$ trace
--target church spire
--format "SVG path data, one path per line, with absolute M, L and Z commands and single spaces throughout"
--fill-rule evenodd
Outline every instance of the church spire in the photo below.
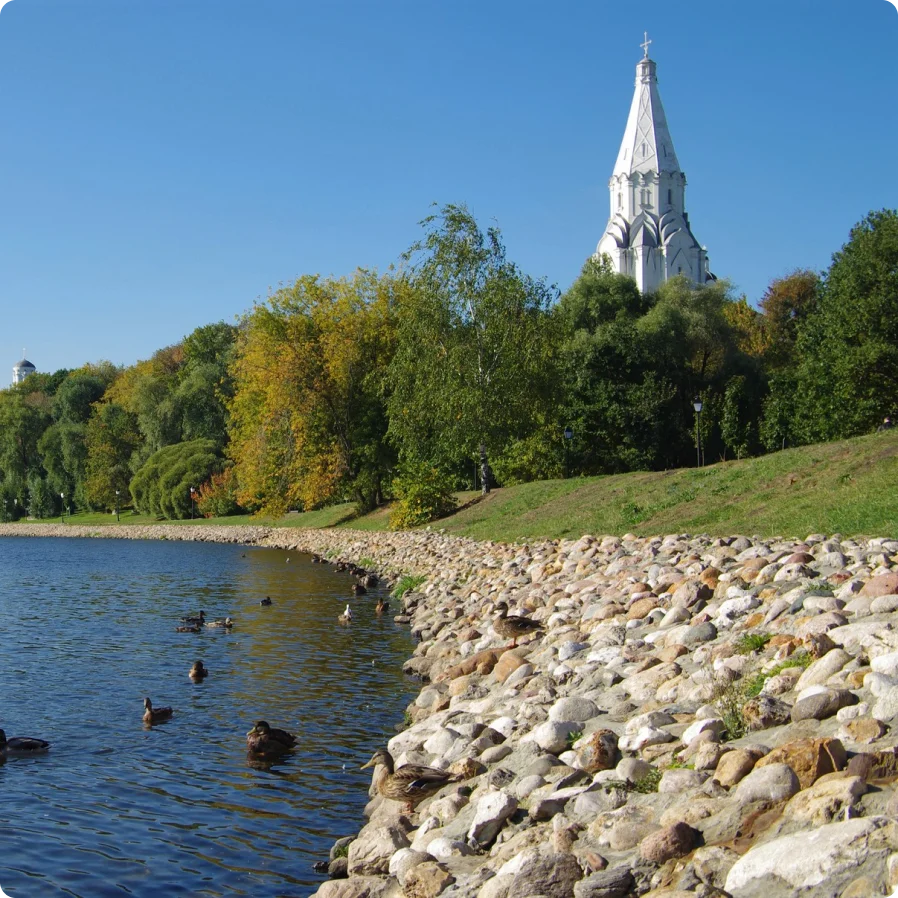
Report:
M 610 217 L 596 251 L 597 256 L 608 256 L 615 271 L 634 277 L 640 290 L 645 293 L 653 292 L 668 278 L 683 274 L 699 285 L 715 278 L 708 269 L 707 253 L 694 237 L 685 210 L 686 178 L 679 165 L 658 90 L 656 64 L 648 55 L 650 41 L 646 32 L 642 47 L 644 55 L 637 64 L 635 89 L 621 147 L 609 182 L 610 200 Z
M 659 93 L 655 62 L 648 57 L 648 46 L 651 42 L 646 35 L 645 42 L 641 45 L 645 54 L 636 67 L 635 90 L 623 139 L 614 169 L 614 175 L 640 173 L 652 171 L 679 172 L 679 166 Z

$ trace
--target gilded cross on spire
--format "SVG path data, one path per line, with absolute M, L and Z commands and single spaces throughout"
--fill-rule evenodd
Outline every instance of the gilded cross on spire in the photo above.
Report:
M 648 58 L 648 48 L 652 41 L 648 39 L 647 32 L 644 32 L 644 42 L 640 45 L 644 50 L 644 58 Z

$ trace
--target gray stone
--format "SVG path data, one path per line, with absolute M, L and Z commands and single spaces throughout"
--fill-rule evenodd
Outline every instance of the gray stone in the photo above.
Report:
M 384 874 L 389 872 L 389 862 L 393 854 L 400 849 L 409 847 L 409 841 L 404 830 L 396 825 L 370 824 L 361 830 L 359 834 L 349 847 L 348 860 L 348 872 L 351 877 Z
M 592 874 L 576 884 L 574 888 L 574 898 L 626 898 L 630 893 L 636 882 L 629 867 L 619 866 Z
M 547 898 L 569 898 L 573 893 L 576 883 L 582 879 L 583 873 L 574 855 L 553 853 L 544 854 L 531 850 L 515 859 L 514 880 L 507 894 L 507 898 L 533 898 L 538 895 Z M 510 865 L 504 865 L 500 872 L 504 871 Z
M 485 847 L 491 845 L 507 820 L 518 809 L 518 802 L 514 797 L 500 790 L 488 793 L 481 798 L 477 804 L 473 820 L 467 834 L 468 840 Z
M 809 719 L 823 720 L 834 715 L 843 707 L 857 703 L 858 697 L 849 690 L 841 689 L 828 689 L 799 699 L 792 707 L 791 716 L 793 722 Z
M 542 749 L 553 754 L 557 754 L 569 747 L 568 741 L 571 734 L 579 731 L 580 727 L 578 723 L 569 721 L 547 721 L 537 726 L 533 731 L 533 737 L 537 745 Z
M 658 793 L 678 794 L 700 788 L 708 777 L 702 772 L 685 768 L 667 769 L 663 774 L 658 786 Z
M 754 847 L 734 864 L 727 876 L 725 890 L 738 898 L 768 898 L 772 895 L 806 896 L 816 898 L 839 898 L 845 888 L 862 872 L 876 887 L 886 891 L 888 857 L 898 846 L 898 825 L 884 816 L 852 819 L 822 826 L 812 830 L 782 837 Z
M 688 647 L 693 647 L 703 643 L 708 642 L 716 638 L 718 634 L 717 628 L 710 622 L 706 622 L 690 626 L 681 638 L 681 643 Z
M 851 654 L 839 648 L 835 648 L 830 651 L 813 663 L 805 670 L 796 684 L 796 688 L 799 692 L 808 687 L 816 685 L 823 685 L 831 676 L 839 671 L 854 658 Z
M 793 770 L 785 764 L 771 764 L 764 767 L 756 767 L 737 784 L 734 793 L 736 800 L 741 803 L 746 803 L 754 801 L 780 801 L 790 798 L 798 792 L 801 787 L 798 778 Z
M 593 701 L 587 698 L 579 696 L 570 696 L 558 700 L 549 711 L 549 720 L 557 722 L 581 722 L 589 720 L 599 715 L 599 710 Z
M 570 641 L 563 644 L 559 650 L 558 659 L 563 662 L 568 660 L 586 649 L 591 648 L 590 643 Z

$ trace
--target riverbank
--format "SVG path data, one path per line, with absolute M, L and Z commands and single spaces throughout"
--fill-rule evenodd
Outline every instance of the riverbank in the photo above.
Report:
M 130 538 L 202 539 L 275 546 L 368 565 L 394 577 L 404 572 L 429 578 L 418 592 L 406 593 L 404 611 L 420 641 L 405 670 L 422 678 L 422 689 L 406 713 L 410 726 L 389 741 L 395 760 L 441 767 L 462 777 L 409 814 L 396 802 L 376 796 L 342 866 L 348 877 L 324 883 L 318 898 L 536 898 L 651 896 L 655 898 L 775 898 L 806 894 L 819 898 L 888 895 L 898 878 L 898 626 L 898 540 L 852 540 L 815 534 L 800 542 L 740 537 L 594 537 L 517 546 L 477 542 L 432 531 L 397 533 L 194 527 L 114 528 Z M 495 605 L 502 600 L 541 623 L 545 632 L 514 649 L 494 632 Z M 53 525 L 39 528 L 47 535 L 114 535 Z

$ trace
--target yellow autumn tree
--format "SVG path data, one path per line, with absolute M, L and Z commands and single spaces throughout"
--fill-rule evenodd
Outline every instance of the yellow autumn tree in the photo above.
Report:
M 230 454 L 234 462 L 240 503 L 259 512 L 277 514 L 291 507 L 309 509 L 350 496 L 363 511 L 377 506 L 394 459 L 386 440 L 384 376 L 395 346 L 394 308 L 398 292 L 406 289 L 403 279 L 361 270 L 350 277 L 338 279 L 307 275 L 256 304 L 242 321 L 233 368 L 235 393 L 230 405 Z

